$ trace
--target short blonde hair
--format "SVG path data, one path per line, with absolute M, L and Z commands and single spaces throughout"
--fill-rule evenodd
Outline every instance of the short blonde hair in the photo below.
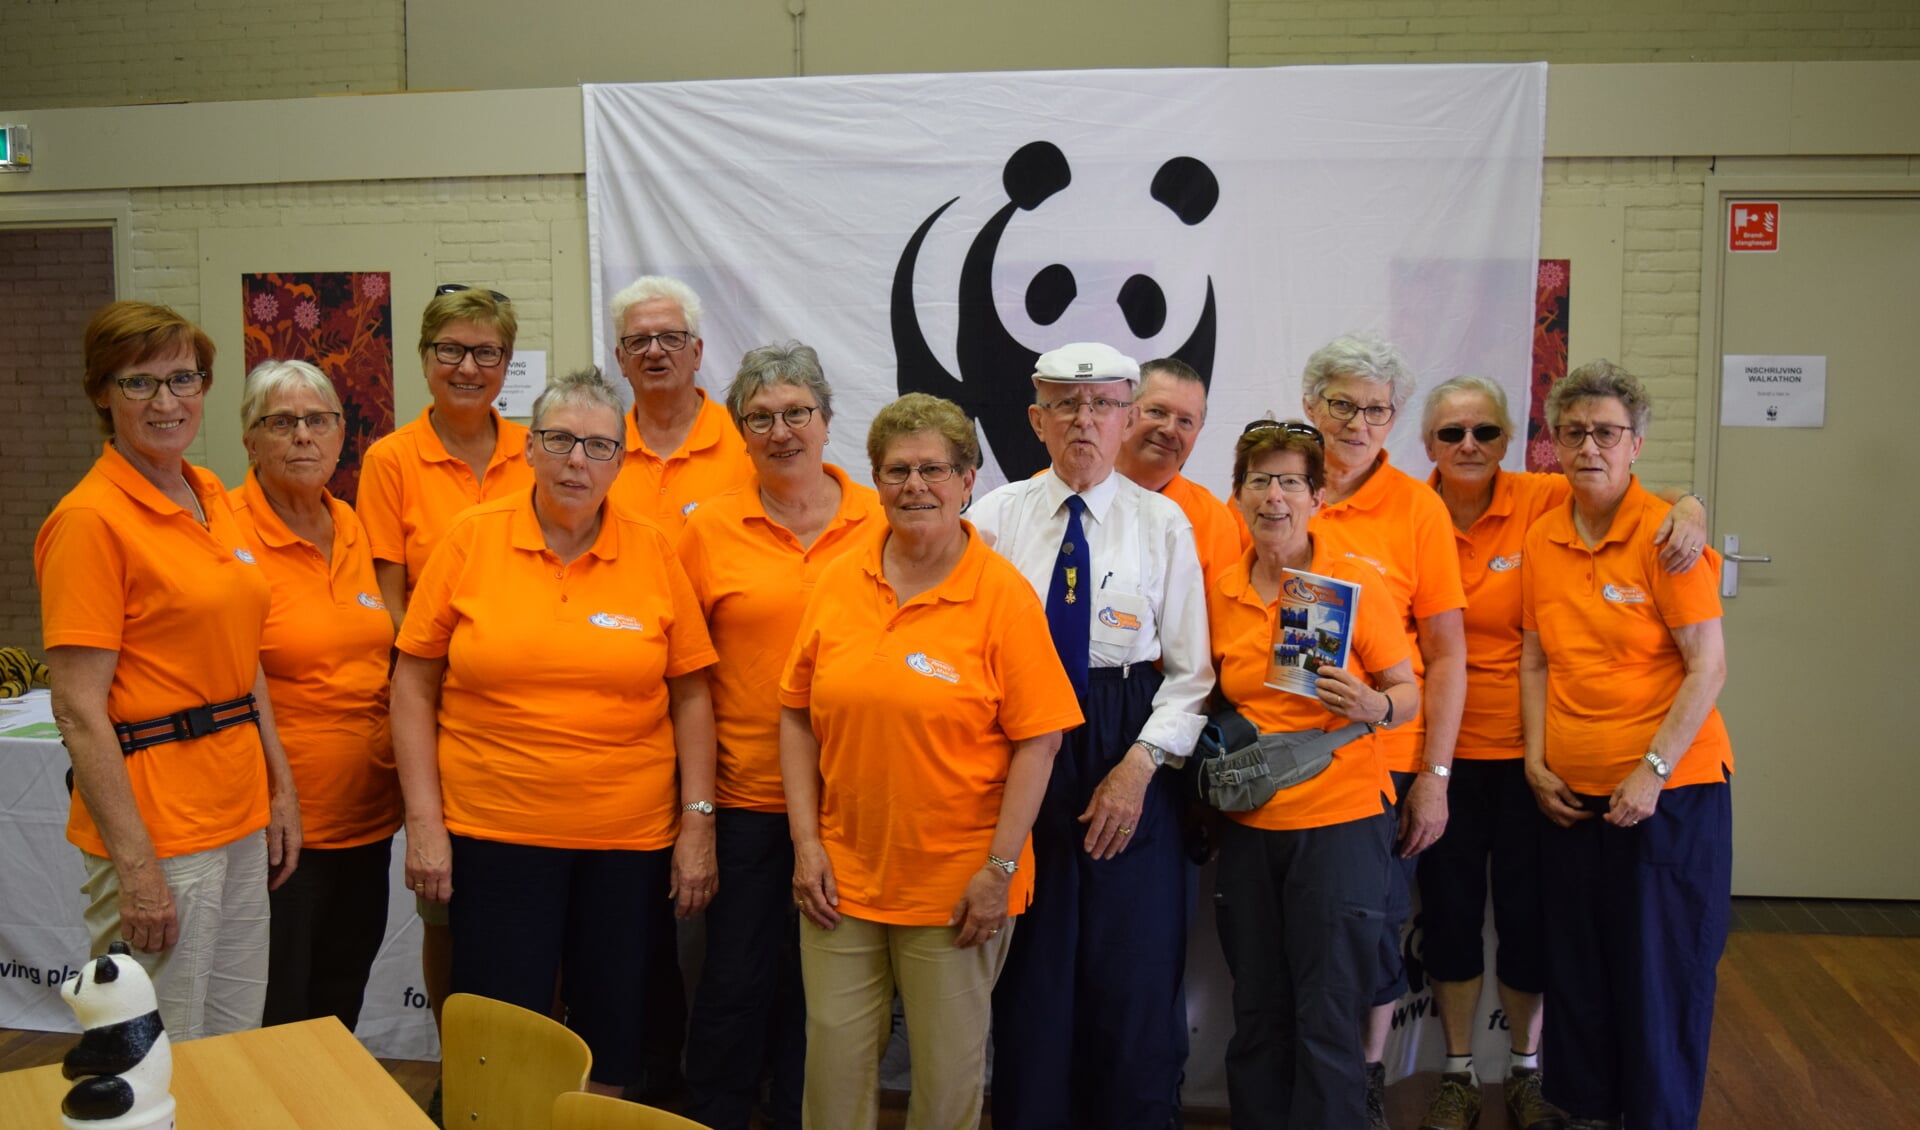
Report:
M 951 461 L 961 468 L 977 468 L 980 463 L 980 448 L 974 423 L 956 403 L 924 393 L 908 393 L 882 408 L 872 421 L 867 440 L 867 449 L 872 467 L 877 475 L 889 445 L 895 440 L 908 435 L 932 433 L 941 437 L 947 444 Z
M 418 350 L 424 356 L 446 326 L 456 323 L 468 323 L 491 329 L 499 336 L 502 345 L 509 357 L 513 351 L 517 333 L 517 319 L 510 301 L 486 289 L 468 288 L 436 295 L 425 307 L 422 318 Z

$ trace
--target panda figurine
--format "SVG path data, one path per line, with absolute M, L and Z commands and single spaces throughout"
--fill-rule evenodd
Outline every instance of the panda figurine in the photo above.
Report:
M 63 1059 L 63 1074 L 76 1081 L 62 1103 L 63 1125 L 71 1130 L 173 1130 L 175 1101 L 169 1092 L 172 1069 L 170 1043 L 159 1014 L 151 980 L 123 942 L 113 942 L 108 953 L 89 962 L 62 984 L 61 995 L 85 1028 L 80 1041 Z

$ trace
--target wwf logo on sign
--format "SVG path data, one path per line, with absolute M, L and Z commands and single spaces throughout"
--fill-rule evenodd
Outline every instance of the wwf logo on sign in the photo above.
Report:
M 953 197 L 932 212 L 908 240 L 897 265 L 891 292 L 891 328 L 897 363 L 897 392 L 927 392 L 954 401 L 976 420 L 1008 480 L 1027 478 L 1048 465 L 1048 455 L 1028 423 L 1026 408 L 1032 401 L 1031 373 L 1041 352 L 1016 339 L 1002 322 L 992 296 L 995 261 L 1008 225 L 1018 212 L 1036 210 L 1071 184 L 1072 172 L 1065 154 L 1051 142 L 1035 141 L 1021 147 L 1007 161 L 1001 178 L 1008 200 L 981 228 L 966 252 L 957 287 L 955 354 L 959 375 L 950 372 L 927 342 L 914 302 L 915 271 L 925 242 L 938 221 L 961 197 Z M 1205 221 L 1218 203 L 1221 188 L 1211 168 L 1196 158 L 1181 156 L 1167 160 L 1147 179 L 1146 192 L 1190 228 Z M 1056 262 L 1037 270 L 1025 287 L 1025 312 L 1036 325 L 1054 325 L 1080 296 L 1072 267 Z M 1130 331 L 1141 340 L 1157 336 L 1165 328 L 1169 303 L 1160 284 L 1147 274 L 1135 273 L 1119 288 L 1115 300 Z M 1191 365 L 1210 386 L 1217 339 L 1217 313 L 1212 277 L 1207 277 L 1204 307 L 1187 338 L 1172 354 Z M 1138 353 L 1127 341 L 1110 341 L 1124 353 Z

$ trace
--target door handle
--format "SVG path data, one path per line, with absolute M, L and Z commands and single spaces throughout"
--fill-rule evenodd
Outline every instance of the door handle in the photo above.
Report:
M 1739 584 L 1739 568 L 1741 564 L 1761 564 L 1773 562 L 1770 555 L 1739 553 L 1740 543 L 1738 534 L 1726 534 L 1723 539 L 1720 595 L 1724 598 L 1737 597 Z

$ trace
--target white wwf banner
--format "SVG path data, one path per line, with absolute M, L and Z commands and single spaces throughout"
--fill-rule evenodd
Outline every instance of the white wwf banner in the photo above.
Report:
M 1546 90 L 1545 64 L 1059 72 L 810 78 L 585 87 L 586 163 L 597 357 L 615 371 L 606 300 L 639 274 L 668 274 L 690 282 L 706 303 L 704 388 L 723 391 L 745 349 L 794 337 L 817 348 L 837 395 L 829 458 L 865 476 L 864 431 L 877 408 L 904 391 L 930 391 L 961 402 L 979 421 L 989 456 L 980 491 L 1040 469 L 1046 459 L 1025 418 L 1034 357 L 1070 340 L 1102 340 L 1141 360 L 1177 354 L 1209 378 L 1211 422 L 1187 474 L 1223 494 L 1239 425 L 1260 415 L 1299 416 L 1301 367 L 1312 350 L 1348 329 L 1380 331 L 1401 346 L 1425 387 L 1465 372 L 1498 380 L 1522 414 L 1531 352 Z M 1424 470 L 1416 401 L 1395 426 L 1388 445 L 1398 465 Z

